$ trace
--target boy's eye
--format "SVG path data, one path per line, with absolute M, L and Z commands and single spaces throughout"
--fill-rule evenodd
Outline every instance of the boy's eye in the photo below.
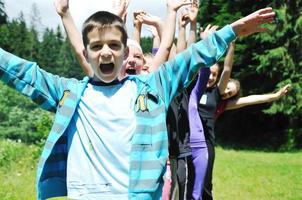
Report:
M 95 44 L 91 46 L 91 49 L 94 50 L 98 50 L 102 48 L 102 45 L 98 44 Z
M 114 50 L 119 50 L 121 48 L 121 44 L 117 43 L 113 43 L 109 44 L 109 47 Z

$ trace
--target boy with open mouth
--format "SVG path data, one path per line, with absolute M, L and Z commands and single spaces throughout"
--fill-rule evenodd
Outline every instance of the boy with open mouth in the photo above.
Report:
M 171 100 L 187 86 L 197 74 L 200 68 L 213 65 L 224 53 L 230 42 L 238 36 L 245 36 L 257 32 L 266 31 L 259 25 L 271 22 L 275 14 L 270 7 L 257 11 L 229 25 L 210 35 L 205 39 L 191 46 L 172 60 L 165 63 L 156 72 L 146 75 L 128 76 L 121 80 L 118 79 L 122 66 L 123 61 L 127 56 L 129 51 L 126 46 L 127 36 L 123 21 L 117 15 L 104 11 L 96 12 L 85 21 L 82 32 L 86 58 L 92 67 L 94 74 L 92 78 L 86 76 L 83 80 L 69 79 L 57 76 L 41 70 L 36 63 L 27 61 L 0 49 L 0 79 L 23 94 L 29 97 L 43 108 L 56 113 L 53 126 L 48 137 L 39 163 L 37 175 L 37 199 L 44 199 L 61 196 L 67 196 L 72 199 L 142 199 L 146 200 L 161 199 L 163 182 L 162 178 L 168 157 L 168 140 L 166 122 L 166 114 Z

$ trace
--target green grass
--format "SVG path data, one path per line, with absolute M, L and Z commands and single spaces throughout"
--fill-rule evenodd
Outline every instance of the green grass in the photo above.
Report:
M 246 200 L 297 200 L 302 199 L 302 152 L 290 153 L 271 153 L 255 151 L 244 151 L 226 150 L 221 148 L 217 148 L 216 155 L 216 160 L 214 168 L 214 176 L 213 180 L 214 188 L 214 194 L 216 199 L 229 200 Z
M 302 199 L 302 152 L 290 153 L 271 153 L 256 151 L 242 151 L 228 150 L 218 147 L 216 150 L 216 159 L 214 171 L 214 194 L 216 200 L 297 200 Z M 10 141 L 0 141 L 0 200 L 31 200 L 35 199 L 35 185 L 36 167 L 40 153 L 40 149 L 36 146 L 30 146 Z M 57 200 L 62 200 L 66 198 L 54 198 Z
M 31 146 L 20 143 L 18 143 L 11 141 L 8 140 L 4 141 L 0 141 L 0 200 L 31 200 L 35 199 L 35 184 L 36 168 L 40 151 L 40 149 L 36 146 L 31 145 Z

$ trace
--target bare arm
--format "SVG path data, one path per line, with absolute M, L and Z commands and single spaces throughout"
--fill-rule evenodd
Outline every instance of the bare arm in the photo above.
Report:
M 191 7 L 190 8 L 189 12 L 190 28 L 187 44 L 187 47 L 191 45 L 191 44 L 196 42 L 196 38 L 197 24 L 198 7 L 198 2 L 197 0 L 193 0 L 193 3 Z
M 239 108 L 251 105 L 253 105 L 271 102 L 279 99 L 286 94 L 287 94 L 290 88 L 290 84 L 288 84 L 275 93 L 258 95 L 252 95 L 244 97 L 242 97 L 236 100 L 232 100 L 228 101 L 226 106 L 226 110 L 230 110 Z
M 152 61 L 151 65 L 152 71 L 156 71 L 161 64 L 168 60 L 171 48 L 173 43 L 175 31 L 176 21 L 176 14 L 178 9 L 183 6 L 191 4 L 189 0 L 185 0 L 176 2 L 174 2 L 171 0 L 167 0 L 168 15 L 165 22 L 165 30 L 161 39 L 161 41 L 159 49 L 154 58 Z
M 146 30 L 149 30 L 150 31 L 152 35 L 153 43 L 152 47 L 153 49 L 158 48 L 159 48 L 160 44 L 160 38 L 156 28 L 157 27 L 151 26 Z
M 165 25 L 162 20 L 158 17 L 153 15 L 148 14 L 144 12 L 139 14 L 141 15 L 140 16 L 143 24 L 144 24 L 155 27 L 157 32 L 160 39 L 162 38 L 163 30 Z
M 259 32 L 265 32 L 269 31 L 269 29 L 261 27 L 261 25 L 265 24 L 270 23 L 274 20 L 275 14 L 270 6 L 256 11 L 247 16 L 240 19 L 234 22 L 230 25 L 233 29 L 233 30 L 238 37 L 246 36 Z
M 133 40 L 135 40 L 139 45 L 140 43 L 141 32 L 142 24 L 142 17 L 139 15 L 144 12 L 142 11 L 137 11 L 133 13 L 133 24 L 134 28 L 133 33 Z
M 181 52 L 185 50 L 187 46 L 186 41 L 186 26 L 189 22 L 189 16 L 187 11 L 183 11 L 185 12 L 182 12 L 180 17 L 179 20 L 179 28 L 177 42 L 177 46 L 176 44 L 177 49 L 177 53 Z
M 227 86 L 228 81 L 229 81 L 233 65 L 233 61 L 235 45 L 235 42 L 231 42 L 229 47 L 225 58 L 223 70 L 218 83 L 218 86 L 220 94 L 223 94 Z
M 94 73 L 90 65 L 87 61 L 85 57 L 84 52 L 85 48 L 83 44 L 82 38 L 80 33 L 77 29 L 69 10 L 69 0 L 56 0 L 54 1 L 55 7 L 57 12 L 60 16 L 64 27 L 68 38 L 71 44 L 73 50 L 79 63 L 86 75 L 92 77 Z

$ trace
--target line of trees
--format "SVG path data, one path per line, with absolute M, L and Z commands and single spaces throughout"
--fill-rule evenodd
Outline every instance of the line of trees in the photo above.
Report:
M 36 62 L 46 70 L 52 73 L 67 77 L 75 77 L 81 79 L 84 75 L 73 54 L 67 40 L 62 33 L 59 27 L 55 30 L 47 28 L 41 32 L 38 26 L 40 24 L 37 7 L 33 4 L 31 13 L 33 13 L 31 20 L 30 25 L 26 24 L 23 14 L 21 12 L 19 17 L 10 21 L 5 12 L 5 4 L 0 0 L 0 47 L 23 58 Z M 0 82 L 0 138 L 6 138 L 20 141 L 28 143 L 33 143 L 42 144 L 47 136 L 52 123 L 53 115 L 36 107 L 36 105 L 26 98 Z
M 301 0 L 291 1 L 260 1 L 238 0 L 234 1 L 218 0 L 203 0 L 200 9 L 199 19 L 200 25 L 204 27 L 209 23 L 222 26 L 250 13 L 255 10 L 271 5 L 277 13 L 277 18 L 274 23 L 268 26 L 272 31 L 268 33 L 257 34 L 246 38 L 236 40 L 235 61 L 233 71 L 233 77 L 241 81 L 243 95 L 267 93 L 288 83 L 292 83 L 292 89 L 288 95 L 274 103 L 255 106 L 227 112 L 218 120 L 217 131 L 218 144 L 240 147 L 247 147 L 274 150 L 288 150 L 297 149 L 302 147 L 302 62 L 302 4 Z M 84 75 L 76 61 L 67 40 L 59 27 L 55 30 L 46 28 L 41 34 L 38 30 L 37 23 L 32 22 L 30 26 L 27 25 L 22 14 L 16 19 L 8 20 L 3 1 L 0 0 L 0 47 L 19 56 L 36 62 L 47 71 L 67 77 L 76 77 L 81 79 Z M 52 115 L 39 109 L 25 98 L 0 83 L 0 138 L 20 139 L 25 142 L 32 143 L 38 143 L 44 140 L 51 125 Z M 150 47 L 150 38 L 144 38 L 143 47 Z
M 263 0 L 259 1 L 239 0 L 234 1 L 218 0 L 203 0 L 200 9 L 199 20 L 204 27 L 208 23 L 220 25 L 224 25 L 250 13 L 255 10 L 269 6 L 273 7 L 277 14 L 275 21 L 276 22 L 268 26 L 271 32 L 258 34 L 245 38 L 236 41 L 235 60 L 232 76 L 241 82 L 243 95 L 267 93 L 275 90 L 276 86 L 280 87 L 288 83 L 292 83 L 292 89 L 289 94 L 278 101 L 274 103 L 250 107 L 225 113 L 218 121 L 217 130 L 218 135 L 217 138 L 220 143 L 238 146 L 258 147 L 272 149 L 279 149 L 286 150 L 302 147 L 302 72 L 302 0 L 291 1 L 287 0 Z

